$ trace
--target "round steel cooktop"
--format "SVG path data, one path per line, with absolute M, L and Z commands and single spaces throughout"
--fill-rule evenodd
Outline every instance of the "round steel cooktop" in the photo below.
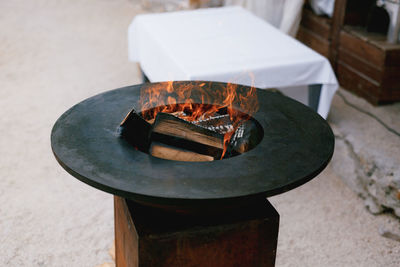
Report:
M 135 149 L 124 140 L 117 136 L 116 130 L 125 115 L 133 108 L 138 109 L 141 88 L 152 84 L 141 84 L 109 91 L 84 100 L 65 112 L 56 122 L 51 133 L 51 143 L 54 154 L 60 165 L 72 175 L 82 181 L 101 190 L 133 200 L 142 204 L 180 211 L 242 205 L 256 199 L 272 196 L 287 191 L 303 184 L 317 175 L 326 167 L 332 156 L 334 148 L 334 137 L 330 127 L 323 118 L 306 106 L 278 93 L 257 89 L 259 108 L 252 116 L 262 127 L 264 136 L 257 146 L 244 154 L 226 159 L 209 162 L 185 162 L 166 160 L 156 158 Z M 227 84 L 207 81 L 207 90 L 220 91 Z M 201 81 L 175 82 L 173 84 L 189 83 L 195 86 Z M 249 88 L 240 85 L 237 90 Z

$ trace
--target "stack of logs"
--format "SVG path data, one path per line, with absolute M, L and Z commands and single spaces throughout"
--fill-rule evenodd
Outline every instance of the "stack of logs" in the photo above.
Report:
M 159 112 L 155 119 L 147 121 L 138 113 L 133 108 L 121 123 L 119 127 L 119 135 L 139 150 L 160 158 L 181 161 L 211 161 L 234 156 L 241 154 L 248 150 L 251 143 L 251 134 L 255 126 L 250 120 L 244 120 L 239 123 L 233 123 L 230 118 L 229 114 L 217 114 L 203 119 L 191 122 L 179 118 L 180 112 L 170 113 Z

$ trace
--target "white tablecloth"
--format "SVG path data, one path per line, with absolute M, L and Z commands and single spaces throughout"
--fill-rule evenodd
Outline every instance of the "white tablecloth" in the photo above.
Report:
M 302 44 L 296 40 L 284 34 L 259 18 L 240 7 L 222 7 L 224 8 L 203 9 L 191 11 L 183 11 L 167 13 L 139 15 L 130 24 L 128 32 L 129 60 L 138 62 L 151 82 L 174 80 L 206 80 L 238 83 L 262 88 L 287 87 L 315 84 L 322 84 L 318 113 L 326 119 L 329 110 L 332 98 L 338 86 L 337 80 L 327 59 Z

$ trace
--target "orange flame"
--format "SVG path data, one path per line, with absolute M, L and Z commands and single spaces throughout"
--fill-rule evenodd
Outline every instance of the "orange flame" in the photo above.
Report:
M 143 117 L 148 121 L 153 121 L 159 112 L 172 113 L 184 120 L 189 121 L 196 121 L 210 117 L 222 110 L 226 110 L 230 117 L 233 127 L 233 131 L 227 132 L 224 136 L 224 149 L 221 158 L 223 158 L 231 138 L 239 125 L 250 118 L 258 109 L 258 103 L 256 90 L 255 86 L 245 87 L 232 83 L 227 83 L 225 87 L 221 88 L 215 88 L 223 86 L 221 83 L 203 82 L 177 82 L 169 81 L 170 82 L 144 85 L 142 86 L 140 102 Z M 243 116 L 244 113 L 249 116 Z

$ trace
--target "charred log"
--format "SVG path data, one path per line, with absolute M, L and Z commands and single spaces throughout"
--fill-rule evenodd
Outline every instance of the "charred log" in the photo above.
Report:
M 230 141 L 227 152 L 231 154 L 230 156 L 241 154 L 255 147 L 258 143 L 258 131 L 257 126 L 252 119 L 243 122 L 238 126 Z
M 150 144 L 150 137 L 152 126 L 138 114 L 137 114 L 133 108 L 127 115 L 121 123 L 118 129 L 118 134 L 128 142 L 135 147 L 140 150 L 144 152 L 148 152 Z

